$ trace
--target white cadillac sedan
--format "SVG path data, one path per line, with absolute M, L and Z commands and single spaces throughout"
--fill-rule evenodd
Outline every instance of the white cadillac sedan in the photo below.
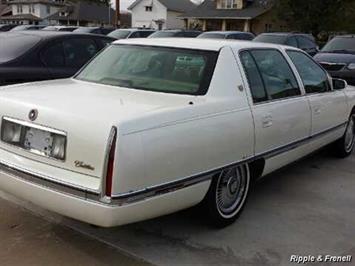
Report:
M 42 82 L 4 87 L 0 90 L 1 137 L 0 146 L 0 189 L 50 210 L 85 222 L 105 227 L 127 224 L 167 214 L 202 203 L 209 220 L 220 227 L 233 222 L 242 211 L 253 181 L 329 144 L 337 156 L 345 157 L 351 154 L 355 143 L 355 89 L 340 80 L 332 80 L 326 72 L 305 53 L 294 48 L 260 43 L 194 39 L 136 39 L 117 42 L 107 48 L 71 79 Z

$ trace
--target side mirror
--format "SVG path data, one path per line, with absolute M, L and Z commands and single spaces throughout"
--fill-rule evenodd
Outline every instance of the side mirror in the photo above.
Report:
M 345 80 L 339 79 L 332 79 L 333 85 L 333 89 L 336 90 L 342 90 L 346 88 L 348 84 L 347 83 Z

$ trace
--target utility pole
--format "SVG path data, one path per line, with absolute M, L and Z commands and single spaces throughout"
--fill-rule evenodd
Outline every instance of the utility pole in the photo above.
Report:
M 116 19 L 115 24 L 117 25 L 115 25 L 118 29 L 120 26 L 120 0 L 115 0 L 116 2 Z

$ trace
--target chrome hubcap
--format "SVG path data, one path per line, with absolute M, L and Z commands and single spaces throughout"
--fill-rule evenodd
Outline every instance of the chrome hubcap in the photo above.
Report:
M 248 170 L 246 166 L 240 166 L 236 167 L 233 167 L 226 170 L 222 171 L 219 177 L 216 193 L 216 202 L 220 213 L 224 216 L 233 216 L 234 212 L 238 211 L 245 199 L 247 191 L 249 184 L 249 174 Z
M 347 152 L 351 151 L 352 150 L 355 143 L 355 116 L 352 116 L 348 124 L 348 126 L 345 135 L 345 148 Z

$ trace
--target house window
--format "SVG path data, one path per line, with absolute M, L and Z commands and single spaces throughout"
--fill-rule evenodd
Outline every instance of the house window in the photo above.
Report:
M 23 12 L 22 5 L 17 5 L 17 13 L 22 14 Z
M 29 6 L 30 13 L 33 13 L 31 14 L 35 13 L 35 9 L 33 4 Z
M 47 4 L 46 9 L 47 14 L 50 14 L 50 5 L 48 5 Z
M 145 11 L 148 12 L 152 12 L 152 6 L 145 6 Z
M 221 1 L 220 4 L 220 8 L 225 9 L 236 9 L 237 7 L 237 0 L 219 0 Z

